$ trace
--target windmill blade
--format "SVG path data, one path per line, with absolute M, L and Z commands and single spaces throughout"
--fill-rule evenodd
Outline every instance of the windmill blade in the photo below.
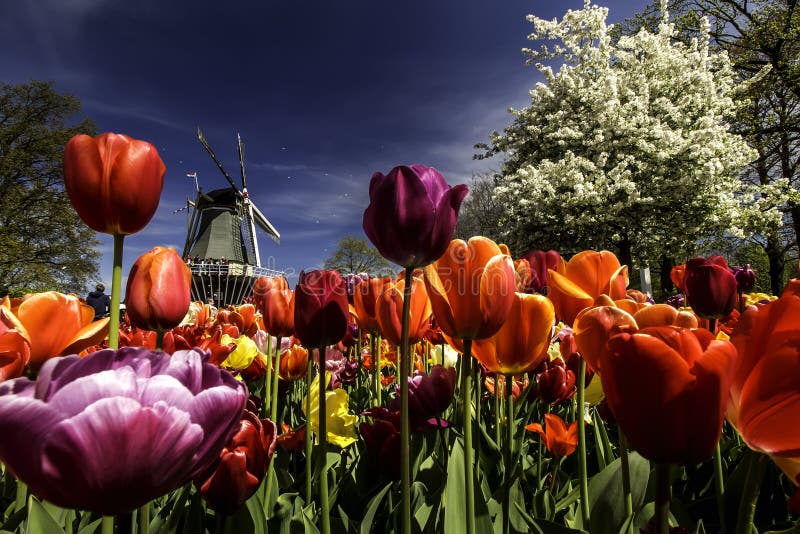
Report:
M 252 209 L 254 223 L 279 245 L 280 243 L 280 235 L 274 226 L 270 223 L 259 209 L 251 201 L 250 206 Z
M 205 138 L 202 133 L 198 126 L 197 131 L 198 138 L 217 166 L 233 188 L 237 193 L 241 193 L 233 180 L 224 168 L 222 164 L 213 151 Z
M 238 147 L 238 152 L 239 156 L 240 168 L 242 183 L 242 189 L 245 190 L 247 189 L 246 180 L 246 176 L 244 164 L 244 148 L 240 134 L 237 131 Z

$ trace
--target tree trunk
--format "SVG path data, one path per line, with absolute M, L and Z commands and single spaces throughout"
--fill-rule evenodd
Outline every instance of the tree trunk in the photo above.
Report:
M 663 255 L 660 260 L 660 287 L 664 297 L 668 296 L 673 294 L 675 288 L 670 276 L 672 268 L 674 267 L 675 263 L 674 259 L 665 255 Z
M 783 289 L 783 283 L 785 263 L 785 255 L 777 235 L 774 233 L 768 236 L 765 249 L 769 262 L 769 270 L 771 294 L 779 296 Z
M 632 246 L 630 240 L 626 233 L 618 243 L 618 249 L 619 253 L 618 258 L 621 265 L 627 265 L 630 273 L 633 267 L 632 264 Z

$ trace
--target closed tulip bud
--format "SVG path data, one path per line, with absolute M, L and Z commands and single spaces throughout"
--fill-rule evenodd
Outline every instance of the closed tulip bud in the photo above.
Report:
M 387 176 L 378 172 L 373 175 L 370 184 L 370 203 L 364 213 L 363 230 L 384 258 L 407 268 L 422 267 L 438 259 L 447 249 L 453 236 L 461 203 L 469 190 L 466 185 L 449 186 L 440 173 L 434 168 L 420 165 L 394 167 Z
M 402 340 L 401 336 L 405 281 L 401 281 L 395 284 L 391 283 L 384 287 L 384 291 L 378 299 L 376 304 L 378 321 L 384 337 L 396 345 L 400 345 Z M 409 320 L 409 343 L 414 344 L 420 341 L 430 326 L 431 306 L 423 280 L 419 278 L 413 278 L 410 297 Z
M 354 289 L 354 308 L 358 325 L 363 331 L 375 334 L 380 332 L 380 326 L 378 322 L 376 304 L 378 299 L 388 285 L 393 283 L 392 279 L 388 277 L 382 278 L 371 278 L 357 283 Z
M 549 362 L 545 362 L 539 367 L 545 369 L 535 375 L 536 385 L 536 392 L 541 400 L 547 404 L 557 404 L 569 399 L 573 396 L 576 390 L 576 378 L 574 372 L 566 367 L 564 360 L 560 356 Z
M 553 270 L 563 275 L 566 268 L 566 264 L 557 251 L 551 250 L 547 251 L 537 250 L 533 250 L 522 256 L 522 259 L 526 261 L 530 266 L 530 279 L 524 292 L 535 293 L 548 294 L 548 270 Z
M 688 303 L 698 316 L 707 319 L 716 319 L 727 316 L 735 308 L 737 301 L 737 282 L 723 257 L 719 256 L 713 256 L 707 259 L 699 257 L 687 260 L 684 282 Z
M 125 303 L 128 316 L 132 325 L 148 330 L 168 330 L 178 326 L 188 311 L 191 300 L 191 271 L 173 248 L 156 247 L 150 251 L 143 254 L 134 263 L 127 280 Z
M 195 484 L 200 494 L 216 512 L 229 515 L 234 513 L 253 495 L 260 485 L 265 475 L 276 444 L 276 425 L 268 419 L 259 419 L 255 413 L 249 409 L 244 409 L 238 430 L 220 452 L 219 460 L 211 471 L 195 480 Z
M 84 222 L 95 231 L 111 234 L 126 235 L 136 233 L 146 226 L 154 214 L 159 204 L 166 168 L 154 146 L 149 143 L 113 133 L 105 133 L 93 138 L 83 134 L 74 136 L 66 145 L 63 165 L 65 189 L 75 210 Z
M 268 290 L 256 299 L 257 305 L 261 312 L 265 329 L 270 335 L 278 337 L 291 337 L 294 333 L 294 311 L 295 303 L 294 292 L 289 288 L 285 278 L 277 278 Z
M 281 379 L 289 381 L 293 381 L 301 379 L 306 376 L 309 355 L 307 349 L 299 345 L 294 345 L 282 352 L 279 364 L 279 374 Z
M 757 274 L 755 270 L 754 271 L 748 263 L 743 267 L 735 266 L 731 268 L 737 283 L 739 293 L 740 292 L 750 292 L 754 288 Z
M 337 343 L 345 336 L 347 329 L 349 310 L 344 281 L 337 271 L 316 270 L 301 273 L 300 278 L 295 290 L 295 303 L 294 318 L 296 337 L 308 348 L 315 348 L 330 345 Z

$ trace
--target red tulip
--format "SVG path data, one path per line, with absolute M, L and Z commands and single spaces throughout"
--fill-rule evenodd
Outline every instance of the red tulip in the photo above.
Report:
M 688 260 L 683 281 L 688 302 L 697 315 L 706 319 L 716 319 L 724 317 L 731 313 L 736 306 L 738 296 L 737 292 L 738 284 L 725 259 L 720 256 L 713 256 L 707 259 L 698 257 Z
M 558 404 L 572 398 L 576 390 L 576 377 L 573 371 L 566 366 L 565 362 L 560 356 L 553 360 L 543 362 L 537 369 L 538 373 L 535 374 L 536 386 L 535 392 L 542 401 L 547 404 Z
M 226 514 L 232 514 L 237 510 L 255 493 L 264 477 L 275 447 L 277 433 L 275 424 L 267 419 L 260 420 L 254 412 L 246 408 L 242 415 L 239 428 L 220 453 L 219 460 L 211 470 L 194 482 L 200 494 L 216 512 Z
M 364 213 L 363 226 L 365 233 L 384 258 L 407 268 L 422 267 L 438 259 L 446 250 L 453 236 L 461 204 L 469 189 L 463 184 L 451 188 L 435 168 L 419 165 L 394 167 L 387 176 L 378 172 L 373 175 L 370 184 L 370 203 Z
M 66 191 L 74 208 L 84 222 L 93 230 L 104 233 L 126 235 L 136 233 L 146 226 L 154 214 L 159 204 L 166 169 L 156 149 L 149 143 L 113 133 L 105 133 L 93 138 L 83 134 L 74 136 L 66 145 L 64 157 L 64 181 Z
M 634 448 L 643 456 L 655 462 L 685 464 L 701 463 L 710 457 L 720 436 L 727 402 L 732 366 L 736 358 L 736 349 L 730 342 L 717 340 L 707 331 L 682 329 L 674 327 L 653 327 L 640 330 L 636 334 L 623 333 L 613 336 L 608 342 L 608 350 L 601 353 L 603 389 L 610 407 L 620 427 Z
M 314 270 L 310 272 L 302 272 L 295 290 L 295 300 L 294 319 L 296 336 L 304 346 L 312 349 L 337 343 L 347 334 L 347 329 L 349 310 L 344 280 L 337 271 Z
M 191 271 L 174 249 L 157 247 L 141 255 L 133 265 L 127 280 L 125 303 L 128 316 L 132 325 L 148 330 L 168 330 L 178 325 L 187 313 L 191 300 Z
M 553 270 L 563 275 L 566 268 L 566 264 L 557 251 L 551 250 L 547 251 L 537 250 L 533 250 L 522 256 L 520 259 L 524 260 L 530 265 L 530 278 L 527 282 L 526 287 L 524 292 L 548 294 L 548 270 Z

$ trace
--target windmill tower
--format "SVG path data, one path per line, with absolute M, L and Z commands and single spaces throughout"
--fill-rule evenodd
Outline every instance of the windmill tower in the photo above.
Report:
M 204 193 L 198 185 L 196 198 L 189 220 L 183 255 L 192 272 L 192 299 L 205 301 L 212 299 L 220 306 L 241 304 L 251 292 L 255 279 L 260 276 L 282 276 L 284 273 L 262 267 L 256 232 L 256 226 L 276 242 L 280 243 L 280 234 L 249 198 L 244 163 L 244 146 L 238 133 L 238 152 L 242 184 L 240 189 L 225 169 L 198 127 L 197 137 L 231 186 Z

